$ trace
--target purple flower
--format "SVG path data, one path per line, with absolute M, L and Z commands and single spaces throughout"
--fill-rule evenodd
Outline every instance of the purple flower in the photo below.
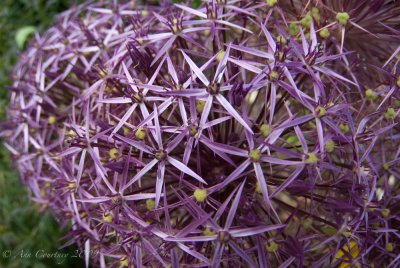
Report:
M 331 1 L 265 1 L 210 1 L 195 9 L 189 5 L 162 3 L 158 6 L 142 6 L 132 2 L 101 1 L 101 3 L 84 4 L 61 14 L 55 26 L 33 40 L 15 68 L 8 117 L 2 131 L 23 180 L 31 191 L 32 200 L 48 205 L 62 225 L 72 224 L 65 245 L 76 243 L 85 250 L 86 263 L 92 262 L 94 266 L 185 267 L 289 267 L 356 266 L 395 267 L 400 263 L 399 214 L 399 127 L 398 123 L 400 75 L 398 68 L 398 20 L 400 12 L 394 1 L 377 1 L 348 4 Z

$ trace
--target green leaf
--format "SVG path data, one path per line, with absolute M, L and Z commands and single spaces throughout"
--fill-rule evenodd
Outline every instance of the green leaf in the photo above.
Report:
M 201 5 L 202 1 L 200 0 L 194 0 L 192 4 L 192 8 L 197 8 Z
M 289 136 L 287 139 L 287 141 L 290 145 L 291 144 L 295 146 L 300 146 L 301 144 L 296 135 L 291 135 L 293 136 Z
M 36 32 L 37 32 L 37 28 L 33 26 L 25 26 L 17 30 L 15 37 L 15 39 L 17 46 L 19 49 L 23 49 L 25 44 L 29 37 L 31 35 Z
M 325 226 L 321 228 L 323 232 L 324 233 L 330 236 L 332 236 L 338 232 L 339 231 L 335 228 L 330 226 Z
M 193 0 L 192 3 L 191 7 L 195 9 L 197 8 L 201 5 L 202 1 L 203 0 Z M 182 0 L 172 0 L 173 3 L 183 3 L 186 1 Z

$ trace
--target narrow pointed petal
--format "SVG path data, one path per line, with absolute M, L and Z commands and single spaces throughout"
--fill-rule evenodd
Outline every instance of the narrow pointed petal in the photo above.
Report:
M 228 185 L 233 181 L 237 179 L 238 179 L 239 176 L 243 175 L 244 170 L 246 170 L 246 169 L 251 163 L 249 159 L 247 159 L 232 172 L 223 182 L 215 186 L 211 187 L 213 189 L 226 187 L 224 186 Z
M 180 249 L 184 251 L 190 255 L 191 255 L 196 258 L 202 261 L 206 264 L 208 265 L 210 264 L 210 260 L 208 259 L 203 255 L 193 250 L 192 250 L 188 247 L 181 243 L 179 243 L 177 244 Z
M 158 110 L 155 104 L 153 106 L 153 110 L 155 114 L 154 118 L 155 124 L 155 133 L 153 132 L 151 133 L 154 133 L 154 138 L 156 141 L 158 145 L 158 148 L 162 150 L 163 149 L 163 145 L 162 141 L 161 132 L 159 121 L 159 115 Z
M 168 237 L 165 239 L 166 241 L 177 242 L 202 242 L 213 241 L 217 239 L 217 235 L 212 235 L 210 236 L 198 236 L 180 237 Z
M 232 44 L 229 44 L 227 49 L 224 53 L 224 54 L 217 67 L 217 70 L 215 74 L 213 82 L 220 83 L 223 77 L 223 75 L 225 71 L 229 55 L 230 51 L 230 45 Z
M 215 248 L 214 253 L 212 260 L 211 267 L 212 268 L 216 268 L 220 267 L 220 264 L 224 249 L 224 246 L 220 243 L 219 242 Z
M 229 58 L 229 61 L 239 66 L 256 74 L 260 74 L 263 73 L 263 70 L 257 67 L 256 67 L 249 62 L 248 61 L 240 60 L 232 59 L 234 58 Z
M 141 170 L 122 188 L 122 192 L 124 191 L 130 186 L 146 174 L 152 167 L 158 163 L 158 160 L 156 159 L 154 159 L 150 162 Z
M 261 234 L 267 232 L 268 232 L 286 227 L 286 225 L 282 224 L 278 224 L 276 225 L 262 226 L 252 227 L 234 230 L 230 230 L 229 234 L 230 233 L 233 237 L 241 237 L 252 236 L 257 234 Z
M 233 222 L 234 216 L 235 218 L 236 211 L 238 207 L 240 199 L 242 194 L 243 188 L 246 182 L 246 181 L 247 180 L 243 181 L 238 190 L 235 198 L 233 201 L 228 214 L 225 224 L 224 229 L 229 230 Z
M 204 13 L 198 10 L 188 7 L 184 5 L 178 4 L 176 4 L 174 5 L 181 9 L 189 13 L 202 18 L 207 19 L 207 15 Z
M 163 46 L 157 53 L 152 62 L 151 65 L 152 66 L 170 49 L 174 42 L 176 38 L 175 34 L 174 36 L 173 36 L 169 39 L 168 40 Z
M 156 190 L 155 203 L 155 207 L 157 208 L 159 204 L 161 196 L 162 196 L 162 189 L 164 182 L 165 167 L 165 163 L 163 162 L 161 162 L 158 167 L 158 169 L 156 181 Z
M 111 136 L 115 135 L 123 126 L 130 117 L 135 110 L 137 106 L 137 105 L 135 102 L 124 115 L 118 123 L 117 125 L 112 132 Z
M 182 172 L 188 175 L 205 184 L 207 184 L 207 182 L 194 172 L 188 167 L 181 162 L 169 156 L 168 155 L 167 161 L 174 166 Z
M 205 105 L 203 109 L 200 121 L 200 127 L 203 127 L 209 115 L 211 108 L 213 100 L 213 96 L 209 95 L 207 98 Z
M 216 97 L 216 98 L 222 106 L 226 109 L 229 114 L 233 117 L 245 128 L 252 134 L 254 134 L 252 130 L 244 120 L 239 114 L 231 105 L 221 94 L 217 94 Z
M 189 64 L 190 68 L 194 73 L 203 83 L 206 87 L 209 86 L 210 82 L 209 81 L 204 74 L 197 66 L 186 54 L 184 51 L 181 51 L 184 57 L 188 64 Z
M 275 190 L 271 195 L 271 198 L 275 197 L 280 193 L 285 190 L 285 188 L 289 186 L 299 175 L 303 170 L 304 168 L 304 166 L 300 166 L 296 168 L 296 169 L 281 185 L 277 188 Z
M 139 193 L 141 194 L 128 195 L 123 197 L 124 200 L 133 201 L 149 199 L 157 197 L 156 196 L 156 194 L 152 193 Z
M 229 245 L 245 262 L 249 265 L 246 267 L 256 268 L 258 267 L 245 251 L 238 246 L 235 242 L 231 241 L 229 241 Z

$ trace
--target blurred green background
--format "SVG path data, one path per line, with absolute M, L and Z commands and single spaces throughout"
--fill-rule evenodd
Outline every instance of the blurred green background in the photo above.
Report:
M 64 241 L 59 241 L 66 231 L 60 229 L 49 213 L 39 212 L 39 206 L 33 204 L 29 201 L 27 192 L 19 181 L 18 174 L 12 169 L 10 156 L 0 141 L 0 263 L 0 267 L 32 267 L 36 268 L 43 267 L 85 267 L 81 259 L 69 257 L 51 258 L 36 258 L 35 254 L 39 251 L 50 253 L 58 252 L 71 255 L 75 254 L 76 247 L 70 247 L 59 250 Z M 0 0 L 0 116 L 3 121 L 8 97 L 6 86 L 11 84 L 9 78 L 11 69 L 17 60 L 33 31 L 42 32 L 53 23 L 54 16 L 77 2 L 65 0 Z M 8 256 L 10 249 L 12 256 Z M 33 254 L 29 257 L 24 254 Z

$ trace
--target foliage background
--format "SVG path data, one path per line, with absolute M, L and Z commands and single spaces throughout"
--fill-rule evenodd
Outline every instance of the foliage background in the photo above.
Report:
M 17 172 L 13 170 L 9 154 L 0 141 L 0 267 L 31 267 L 35 268 L 48 267 L 84 267 L 83 262 L 78 258 L 67 257 L 63 258 L 35 258 L 34 256 L 39 249 L 49 253 L 58 252 L 64 254 L 74 255 L 76 248 L 70 247 L 59 250 L 64 241 L 59 240 L 65 234 L 65 230 L 60 230 L 57 224 L 49 213 L 39 211 L 39 206 L 32 204 L 29 200 L 28 193 L 19 181 Z M 11 84 L 9 74 L 21 51 L 17 46 L 16 37 L 18 30 L 28 26 L 34 26 L 39 33 L 51 25 L 56 14 L 66 9 L 78 1 L 58 0 L 0 0 L 0 119 L 4 120 L 5 112 L 8 96 L 6 86 Z M 12 257 L 4 258 L 3 253 L 8 250 L 12 250 Z M 23 253 L 32 253 L 31 258 L 20 258 Z

